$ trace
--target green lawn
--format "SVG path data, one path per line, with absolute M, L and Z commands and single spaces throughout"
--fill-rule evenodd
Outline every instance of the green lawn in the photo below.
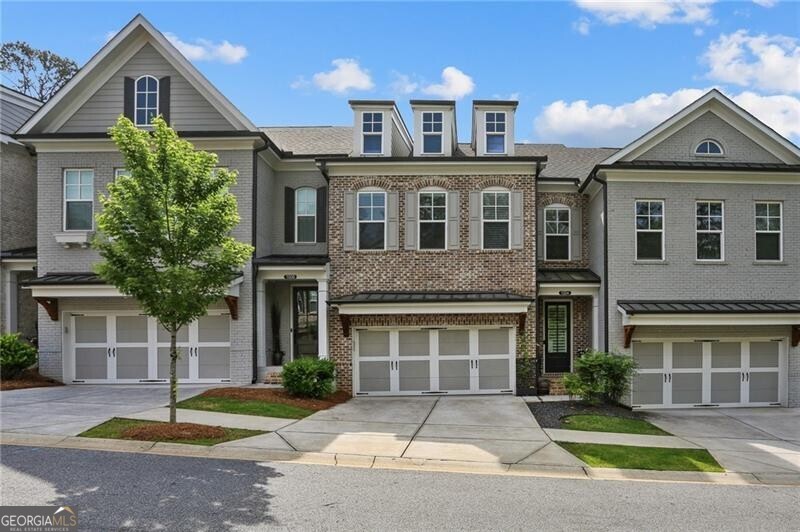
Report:
M 721 472 L 725 471 L 706 449 L 676 449 L 600 444 L 593 444 L 558 442 L 558 444 L 585 462 L 591 467 L 652 470 L 663 471 L 684 471 Z
M 303 418 L 315 412 L 310 410 L 291 405 L 257 400 L 246 400 L 223 397 L 211 397 L 199 395 L 177 403 L 178 408 L 259 416 L 294 419 Z
M 564 417 L 561 422 L 563 429 L 586 431 L 638 434 L 647 435 L 671 435 L 646 421 L 607 415 L 581 414 Z
M 97 438 L 126 439 L 122 435 L 124 431 L 130 428 L 138 426 L 151 424 L 159 422 L 122 418 L 113 418 L 108 421 L 94 427 L 80 434 L 81 437 Z M 231 428 L 224 428 L 226 435 L 221 438 L 208 439 L 176 440 L 163 440 L 172 443 L 179 443 L 209 446 L 262 434 L 266 432 L 254 430 Z

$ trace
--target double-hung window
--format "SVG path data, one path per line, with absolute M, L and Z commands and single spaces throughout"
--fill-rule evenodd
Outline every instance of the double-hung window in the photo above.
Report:
M 90 169 L 67 169 L 64 173 L 64 229 L 68 231 L 73 230 L 93 230 L 93 187 L 94 171 Z
M 135 123 L 137 126 L 150 125 L 152 121 L 158 114 L 158 80 L 152 76 L 146 75 L 136 79 L 135 94 Z
M 365 250 L 381 250 L 385 249 L 386 230 L 386 193 L 381 191 L 366 191 L 358 193 L 358 249 Z
M 447 193 L 443 191 L 421 191 L 419 194 L 419 249 L 445 249 L 446 245 L 446 225 Z
M 482 240 L 484 249 L 509 249 L 510 212 L 509 205 L 510 195 L 508 191 L 483 191 L 482 196 L 482 228 L 483 236 Z
M 486 139 L 486 152 L 490 154 L 502 154 L 506 152 L 506 112 L 487 112 L 485 115 Z
M 724 227 L 723 204 L 721 201 L 698 201 L 696 204 L 696 259 L 700 261 L 716 261 L 723 260 L 724 246 Z
M 636 256 L 636 260 L 664 260 L 664 202 L 660 200 L 636 200 L 635 205 Z
M 545 224 L 545 260 L 560 260 L 565 261 L 570 259 L 570 209 L 565 206 L 553 206 L 544 208 Z
M 367 154 L 383 154 L 383 112 L 364 112 L 362 115 L 362 128 L 363 142 L 362 153 Z
M 131 171 L 125 168 L 116 168 L 114 171 L 114 176 L 115 180 L 119 178 L 120 177 L 131 177 Z
M 428 154 L 441 154 L 443 145 L 442 137 L 443 137 L 443 112 L 422 112 L 422 119 L 423 143 L 423 153 Z
M 755 209 L 756 261 L 778 261 L 782 260 L 782 204 L 779 202 L 755 202 Z
M 317 191 L 312 188 L 300 188 L 295 191 L 295 234 L 297 243 L 312 243 L 316 241 L 316 209 Z

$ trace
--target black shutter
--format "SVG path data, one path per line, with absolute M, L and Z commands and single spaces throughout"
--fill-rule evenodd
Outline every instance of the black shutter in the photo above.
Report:
M 135 119 L 134 115 L 135 111 L 134 103 L 135 95 L 135 82 L 134 78 L 124 77 L 124 93 L 123 97 L 124 101 L 124 116 L 135 123 Z
M 317 188 L 316 221 L 316 230 L 317 236 L 316 241 L 320 243 L 326 242 L 327 224 L 327 208 L 328 186 Z
M 289 187 L 285 187 L 284 216 L 284 239 L 286 243 L 293 243 L 295 240 L 294 228 L 295 200 L 295 189 Z
M 168 123 L 170 122 L 170 77 L 167 76 L 160 79 L 159 82 L 159 93 L 158 97 L 159 111 L 165 121 Z

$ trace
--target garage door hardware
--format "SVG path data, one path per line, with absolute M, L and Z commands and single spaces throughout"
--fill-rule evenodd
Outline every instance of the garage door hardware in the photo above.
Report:
M 107 348 L 107 356 L 110 357 L 116 357 L 116 348 L 114 347 L 109 347 L 111 348 Z

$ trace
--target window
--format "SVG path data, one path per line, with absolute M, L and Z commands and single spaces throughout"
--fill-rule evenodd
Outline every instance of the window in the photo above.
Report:
M 380 250 L 385 249 L 386 194 L 383 192 L 370 192 L 358 192 L 358 248 L 362 250 Z
M 711 139 L 707 139 L 700 142 L 697 146 L 695 150 L 695 155 L 708 156 L 722 156 L 724 153 L 721 146 L 717 141 Z
M 383 119 L 383 112 L 364 112 L 362 115 L 363 154 L 381 154 L 383 151 Z
M 761 261 L 778 261 L 782 260 L 782 204 L 779 202 L 756 202 L 755 207 L 756 254 L 756 260 Z
M 90 169 L 70 169 L 65 171 L 64 176 L 64 229 L 68 231 L 73 230 L 93 230 L 93 187 L 94 171 Z
M 657 200 L 636 200 L 635 207 L 636 220 L 635 224 L 636 234 L 636 260 L 664 260 L 663 219 L 663 201 Z
M 443 120 L 443 112 L 422 112 L 422 119 L 423 141 L 423 153 L 428 154 L 442 154 Z
M 698 201 L 696 204 L 696 256 L 697 260 L 723 260 L 723 226 L 724 222 L 723 218 L 723 203 L 718 201 Z
M 569 260 L 570 256 L 570 209 L 565 206 L 551 206 L 544 209 L 545 223 L 545 260 Z
M 510 194 L 506 191 L 484 191 L 482 194 L 482 211 L 483 249 L 509 249 L 509 231 L 510 219 L 509 204 Z
M 114 176 L 115 180 L 120 177 L 123 176 L 130 177 L 132 173 L 128 170 L 124 168 L 116 168 L 114 172 Z
M 135 100 L 135 125 L 150 125 L 152 121 L 158 114 L 158 80 L 152 76 L 147 75 L 141 77 L 136 80 Z
M 506 112 L 487 112 L 485 116 L 486 118 L 486 152 L 492 154 L 500 154 L 505 153 Z
M 421 191 L 419 194 L 419 249 L 445 249 L 446 245 L 446 201 L 447 193 L 443 191 Z
M 317 191 L 312 188 L 300 188 L 295 191 L 295 241 L 298 243 L 312 243 L 316 241 L 316 205 Z

